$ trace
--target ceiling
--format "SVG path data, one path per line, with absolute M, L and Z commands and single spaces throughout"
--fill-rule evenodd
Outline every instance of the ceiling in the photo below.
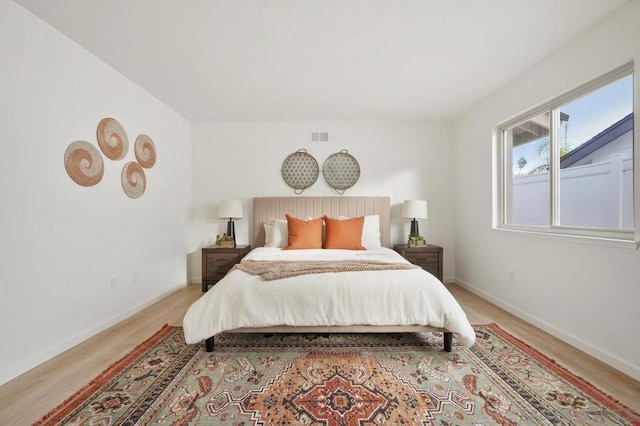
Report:
M 191 121 L 261 120 L 452 120 L 587 28 L 629 0 L 205 0 L 16 0 L 21 4 L 179 113 Z

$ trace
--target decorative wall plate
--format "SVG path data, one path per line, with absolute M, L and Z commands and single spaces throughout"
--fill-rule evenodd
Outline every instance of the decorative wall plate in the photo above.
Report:
M 128 137 L 122 125 L 116 120 L 112 118 L 103 118 L 100 122 L 97 128 L 97 138 L 99 146 L 106 157 L 112 160 L 120 160 L 124 158 L 128 152 L 129 146 L 129 142 Z
M 75 141 L 70 144 L 65 151 L 64 158 L 65 169 L 72 180 L 78 184 L 86 187 L 95 185 L 100 182 L 104 174 L 104 162 L 102 156 L 96 147 L 87 141 Z
M 294 188 L 296 194 L 300 194 L 307 188 L 314 184 L 319 174 L 319 166 L 315 158 L 306 152 L 306 149 L 300 149 L 286 158 L 282 165 L 282 176 L 287 185 Z
M 139 164 L 143 167 L 147 169 L 153 167 L 156 161 L 156 151 L 155 146 L 153 140 L 149 136 L 144 134 L 137 135 L 134 145 L 134 150 L 135 156 Z
M 340 194 L 344 194 L 345 190 L 353 186 L 358 181 L 360 174 L 360 169 L 358 161 L 344 149 L 337 153 L 331 155 L 325 162 L 323 166 L 323 173 L 325 181 Z
M 126 195 L 134 199 L 142 196 L 146 188 L 146 177 L 143 168 L 136 162 L 129 162 L 124 165 L 122 172 L 121 178 L 123 189 Z

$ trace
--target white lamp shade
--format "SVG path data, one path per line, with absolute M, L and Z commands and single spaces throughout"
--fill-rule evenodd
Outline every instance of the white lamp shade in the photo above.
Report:
M 427 208 L 427 201 L 423 200 L 405 200 L 402 207 L 402 211 L 401 216 L 405 218 L 420 219 L 428 219 Z
M 227 200 L 221 202 L 218 212 L 218 218 L 222 218 L 243 219 L 243 207 L 241 201 L 235 200 Z

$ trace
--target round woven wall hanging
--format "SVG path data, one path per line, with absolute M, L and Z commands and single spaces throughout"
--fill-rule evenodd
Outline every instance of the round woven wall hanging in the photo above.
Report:
M 300 149 L 286 158 L 282 165 L 282 176 L 287 185 L 293 188 L 296 194 L 301 194 L 307 188 L 314 184 L 319 174 L 319 166 L 315 158 L 306 152 L 306 149 Z
M 112 160 L 120 160 L 124 158 L 128 152 L 129 146 L 129 141 L 126 133 L 122 125 L 116 120 L 112 118 L 103 118 L 100 122 L 97 128 L 97 138 L 100 148 L 106 157 Z
M 153 167 L 156 161 L 156 150 L 153 141 L 149 136 L 144 134 L 137 135 L 134 145 L 134 150 L 135 156 L 139 164 L 143 167 L 147 169 Z
M 86 187 L 95 185 L 100 182 L 104 174 L 104 162 L 102 156 L 96 147 L 87 141 L 75 141 L 70 144 L 65 151 L 64 158 L 65 169 L 72 180 L 78 184 Z
M 340 194 L 344 194 L 345 190 L 353 186 L 358 181 L 360 174 L 360 170 L 359 163 L 346 149 L 331 155 L 325 162 L 323 166 L 323 176 L 328 185 Z
M 126 195 L 133 199 L 138 198 L 143 195 L 146 187 L 146 177 L 143 168 L 136 162 L 128 162 L 123 167 L 121 176 L 122 186 Z

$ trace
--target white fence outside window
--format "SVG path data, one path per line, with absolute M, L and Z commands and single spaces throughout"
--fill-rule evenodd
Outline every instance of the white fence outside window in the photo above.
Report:
M 560 173 L 560 221 L 563 226 L 594 227 L 609 229 L 633 229 L 633 159 L 614 155 L 610 161 L 562 169 Z M 532 175 L 527 175 L 513 178 L 511 212 L 510 216 L 512 224 L 549 226 L 550 204 L 549 172 Z

